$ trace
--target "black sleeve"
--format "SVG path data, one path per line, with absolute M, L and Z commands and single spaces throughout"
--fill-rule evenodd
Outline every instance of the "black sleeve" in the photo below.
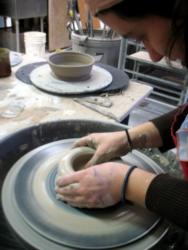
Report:
M 171 136 L 171 126 L 175 115 L 177 111 L 177 109 L 176 109 L 167 114 L 165 114 L 161 116 L 154 119 L 150 120 L 155 126 L 158 130 L 159 132 L 163 142 L 163 146 L 160 148 L 158 149 L 162 152 L 164 152 L 170 149 L 175 147 L 173 140 Z
M 147 192 L 145 200 L 145 204 L 148 209 L 156 213 L 184 229 L 188 231 L 188 181 L 183 180 L 172 177 L 167 174 L 161 174 L 156 176 L 150 185 Z

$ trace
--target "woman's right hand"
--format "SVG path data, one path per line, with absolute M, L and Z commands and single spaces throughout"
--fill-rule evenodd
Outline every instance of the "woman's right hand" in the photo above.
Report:
M 98 133 L 94 133 L 90 134 L 87 136 L 83 137 L 74 143 L 73 147 L 77 147 L 86 146 L 96 149 L 96 151 L 92 158 L 90 160 L 85 166 L 86 168 L 100 163 L 105 162 L 110 160 L 121 156 L 129 152 L 130 150 L 129 144 L 128 144 L 126 135 L 125 131 L 117 131 L 119 132 Z

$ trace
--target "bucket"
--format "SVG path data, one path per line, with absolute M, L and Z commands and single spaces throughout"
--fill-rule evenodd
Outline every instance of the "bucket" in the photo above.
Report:
M 40 32 L 25 32 L 24 35 L 25 50 L 25 54 L 31 57 L 44 57 L 45 55 L 45 51 L 46 37 L 46 33 Z
M 86 53 L 95 56 L 97 60 L 99 59 L 101 63 L 106 64 L 117 67 L 119 58 L 120 46 L 121 42 L 121 38 L 122 37 L 118 36 L 114 38 L 103 38 L 102 36 L 103 32 L 102 30 L 98 30 L 94 32 L 94 37 L 89 37 L 86 35 L 81 35 L 75 32 L 71 32 L 72 46 L 72 50 L 74 51 Z

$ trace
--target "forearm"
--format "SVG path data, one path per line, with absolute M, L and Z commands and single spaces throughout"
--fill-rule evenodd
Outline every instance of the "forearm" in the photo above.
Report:
M 188 181 L 179 179 L 172 177 L 167 174 L 162 174 L 155 177 L 147 189 L 145 200 L 146 207 L 150 210 L 158 214 L 172 222 L 178 225 L 188 231 L 188 198 L 187 200 L 188 194 Z
M 126 198 L 134 203 L 142 206 L 159 215 L 185 229 L 188 230 L 188 182 L 184 180 L 179 179 L 172 177 L 167 174 L 163 174 L 157 175 L 145 171 L 141 169 L 135 169 L 130 175 L 126 192 Z
M 133 149 L 149 148 L 154 147 L 161 147 L 162 145 L 162 141 L 159 132 L 152 122 L 147 122 L 136 127 L 128 129 L 128 133 L 130 138 L 130 143 L 128 137 L 128 136 L 125 131 L 123 131 L 115 132 L 114 137 L 115 138 L 111 147 L 115 147 L 113 146 L 118 144 L 117 151 L 120 155 L 124 155 L 131 151 Z
M 129 129 L 129 133 L 131 138 L 133 148 L 136 149 L 145 148 L 162 147 L 166 147 L 166 144 L 169 144 L 169 148 L 173 147 L 173 142 L 171 136 L 170 130 L 174 117 L 177 112 L 178 109 L 177 109 L 170 112 L 145 123 L 133 128 Z
M 145 205 L 145 199 L 147 191 L 152 181 L 156 176 L 155 174 L 154 174 L 138 168 L 136 168 L 131 174 L 128 181 L 128 184 L 126 192 L 126 198 L 134 203 L 138 204 L 144 207 Z
M 155 147 L 161 147 L 163 143 L 159 132 L 155 125 L 151 122 L 147 122 L 145 123 L 140 125 L 136 127 L 129 129 L 129 132 L 132 144 L 133 149 L 137 149 Z
M 171 131 L 171 127 L 177 113 L 178 113 L 178 109 L 176 109 L 168 113 L 156 118 L 150 121 L 154 124 L 154 125 L 158 131 L 160 135 L 162 142 L 162 147 L 159 149 L 162 151 L 166 151 L 174 147 L 175 146 L 172 138 Z

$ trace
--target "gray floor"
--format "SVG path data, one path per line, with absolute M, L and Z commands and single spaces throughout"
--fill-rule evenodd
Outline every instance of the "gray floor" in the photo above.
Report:
M 177 107 L 169 105 L 165 103 L 164 103 L 148 98 L 143 102 L 136 108 L 131 112 L 128 125 L 131 127 L 133 127 L 137 125 L 145 122 L 153 118 L 157 117 L 161 115 L 169 112 L 175 108 Z

